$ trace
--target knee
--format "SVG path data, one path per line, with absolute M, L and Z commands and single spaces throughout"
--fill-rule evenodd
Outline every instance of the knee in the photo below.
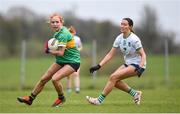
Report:
M 109 78 L 109 81 L 114 82 L 114 83 L 118 81 L 118 80 L 117 76 L 112 74 Z
M 49 71 L 47 72 L 41 77 L 40 82 L 40 83 L 44 84 L 48 82 L 50 79 L 51 81 L 52 73 Z
M 52 80 L 53 84 L 54 82 L 58 82 L 60 80 L 54 76 L 53 75 Z

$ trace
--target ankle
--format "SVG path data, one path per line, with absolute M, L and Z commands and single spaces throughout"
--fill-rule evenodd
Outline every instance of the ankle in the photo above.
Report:
M 103 103 L 103 101 L 104 101 L 106 96 L 104 94 L 100 94 L 98 98 L 96 99 L 100 102 L 98 103 Z
M 33 100 L 35 99 L 37 95 L 36 95 L 32 93 L 31 94 L 29 97 Z
M 60 94 L 59 96 L 58 94 L 58 98 L 62 100 L 62 99 L 66 98 L 64 96 L 64 94 Z
M 75 90 L 76 93 L 80 93 L 80 88 L 78 87 L 76 87 Z

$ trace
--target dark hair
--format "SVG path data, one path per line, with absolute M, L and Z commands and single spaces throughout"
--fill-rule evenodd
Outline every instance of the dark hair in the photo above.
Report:
M 133 29 L 132 28 L 133 28 L 133 24 L 134 24 L 132 19 L 128 18 L 124 18 L 122 19 L 128 21 L 128 23 L 131 28 L 130 28 L 131 32 L 133 32 L 134 33 Z

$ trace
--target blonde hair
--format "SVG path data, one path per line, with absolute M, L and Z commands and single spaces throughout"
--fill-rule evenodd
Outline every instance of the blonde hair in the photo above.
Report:
M 56 13 L 52 14 L 49 18 L 49 23 L 50 23 L 53 17 L 57 16 L 60 20 L 61 23 L 64 23 L 64 19 L 63 18 L 60 14 Z

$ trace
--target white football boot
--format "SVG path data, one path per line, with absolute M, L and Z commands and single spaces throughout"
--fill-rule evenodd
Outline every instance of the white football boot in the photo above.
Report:
M 138 105 L 140 105 L 141 98 L 142 92 L 141 91 L 137 91 L 137 92 L 133 99 L 134 99 L 134 102 Z
M 97 98 L 89 97 L 91 96 L 86 96 L 87 101 L 92 104 L 95 105 L 100 105 L 101 104 Z

